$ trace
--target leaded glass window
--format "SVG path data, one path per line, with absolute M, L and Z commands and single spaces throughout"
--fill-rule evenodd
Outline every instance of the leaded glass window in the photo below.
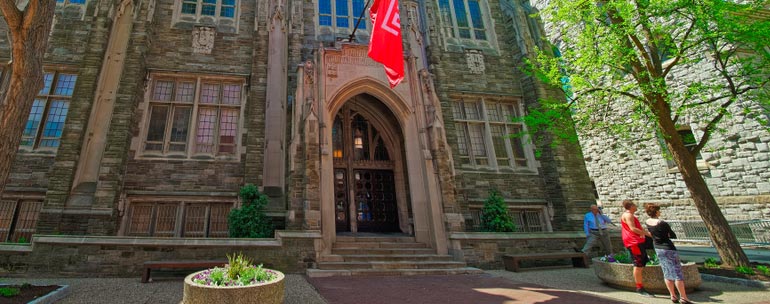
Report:
M 240 118 L 243 80 L 225 80 L 207 77 L 167 78 L 160 77 L 152 82 L 148 120 L 144 146 L 145 155 L 154 156 L 188 157 L 203 156 L 235 156 L 237 152 L 238 125 Z
M 205 16 L 227 18 L 235 18 L 236 14 L 236 9 L 238 4 L 237 0 L 181 0 L 181 6 L 180 10 L 183 15 Z
M 484 19 L 484 15 L 486 11 L 482 9 L 483 7 L 480 0 L 438 0 L 438 4 L 444 35 L 448 37 L 455 37 L 464 39 L 479 40 L 488 40 L 487 31 Z
M 318 0 L 318 11 L 319 25 L 324 26 L 333 27 L 339 29 L 348 29 L 352 30 L 364 10 L 365 2 L 364 0 Z M 368 18 L 368 14 L 364 13 L 361 21 L 358 25 L 358 29 L 366 29 L 366 25 Z
M 513 122 L 513 118 L 520 116 L 519 104 L 515 102 L 500 102 L 480 99 L 466 99 L 453 103 L 452 110 L 455 121 L 457 141 L 458 155 L 461 165 L 476 167 L 493 167 L 504 168 L 529 167 L 526 150 L 521 138 L 510 136 L 514 134 L 521 134 L 524 126 L 518 122 Z
M 35 99 L 23 132 L 20 147 L 28 149 L 54 149 L 59 146 L 70 103 L 74 90 L 78 75 L 55 71 L 49 71 L 44 74 L 44 86 Z

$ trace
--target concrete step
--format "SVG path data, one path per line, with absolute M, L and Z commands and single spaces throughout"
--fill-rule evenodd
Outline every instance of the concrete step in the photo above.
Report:
M 446 269 L 461 268 L 466 266 L 466 264 L 462 262 L 448 261 L 362 261 L 358 262 L 324 262 L 318 263 L 318 269 L 339 270 L 382 269 Z
M 344 236 L 337 236 L 335 242 L 396 242 L 411 243 L 415 243 L 416 241 L 414 237 L 406 236 L 368 236 L 364 237 Z
M 353 255 L 341 255 L 341 260 L 329 260 L 337 262 L 341 261 L 350 262 L 375 261 L 453 261 L 452 257 L 448 255 L 424 254 L 406 254 L 402 255 L 390 254 L 373 254 L 369 255 L 361 254 L 355 254 Z
M 422 243 L 410 242 L 342 242 L 338 241 L 333 244 L 333 249 L 348 249 L 371 248 L 428 248 L 427 244 Z
M 471 267 L 463 267 L 461 268 L 439 269 L 363 269 L 341 270 L 313 269 L 307 269 L 306 273 L 310 278 L 319 277 L 346 276 L 394 276 L 417 275 L 444 275 L 467 274 L 476 274 L 483 273 L 483 271 L 479 269 Z
M 340 249 L 336 248 L 332 248 L 332 254 L 341 255 L 406 255 L 417 254 L 421 255 L 430 254 L 434 254 L 437 252 L 431 248 L 342 248 Z

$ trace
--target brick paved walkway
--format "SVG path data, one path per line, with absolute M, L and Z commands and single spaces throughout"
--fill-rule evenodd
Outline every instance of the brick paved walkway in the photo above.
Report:
M 564 303 L 592 303 L 603 304 L 626 303 L 593 295 L 560 289 L 555 289 L 533 284 L 516 282 L 487 274 L 478 275 L 426 276 L 380 277 L 345 277 L 309 278 L 308 280 L 318 291 L 322 297 L 330 303 L 339 304 L 357 303 L 378 304 L 390 304 L 461 303 L 488 304 L 543 303 L 555 304 Z

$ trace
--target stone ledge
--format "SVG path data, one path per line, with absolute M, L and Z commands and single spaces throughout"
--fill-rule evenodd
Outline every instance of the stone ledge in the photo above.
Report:
M 280 240 L 274 239 L 251 239 L 247 240 L 243 239 L 221 239 L 199 238 L 167 238 L 145 237 L 100 236 L 69 236 L 47 235 L 33 235 L 33 244 L 70 244 L 93 245 L 112 245 L 135 246 L 161 246 L 165 247 L 174 246 L 193 246 L 198 247 L 231 245 L 229 246 L 281 246 Z
M 0 244 L 0 252 L 32 252 L 32 245 L 30 244 L 25 244 L 21 245 L 17 244 Z
M 581 231 L 566 231 L 562 232 L 553 232 L 531 233 L 502 233 L 480 232 L 454 232 L 449 235 L 450 240 L 523 240 L 546 239 L 573 239 L 577 238 L 584 239 L 586 238 L 585 234 Z M 609 231 L 613 236 L 618 235 L 621 233 L 614 231 Z
M 770 289 L 770 282 L 765 282 L 761 281 L 738 278 L 733 278 L 700 273 L 701 277 L 704 281 L 710 281 L 717 282 L 726 283 L 745 286 L 750 287 L 766 289 Z
M 54 303 L 62 299 L 68 295 L 70 291 L 69 285 L 61 285 L 59 288 L 53 291 L 42 297 L 32 301 L 27 304 L 47 304 Z

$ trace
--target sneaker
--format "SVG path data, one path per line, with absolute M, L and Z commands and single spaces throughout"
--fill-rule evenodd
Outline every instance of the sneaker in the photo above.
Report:
M 640 288 L 636 290 L 638 294 L 645 297 L 649 297 L 651 298 L 655 297 L 654 294 L 653 294 L 649 292 L 643 288 Z

